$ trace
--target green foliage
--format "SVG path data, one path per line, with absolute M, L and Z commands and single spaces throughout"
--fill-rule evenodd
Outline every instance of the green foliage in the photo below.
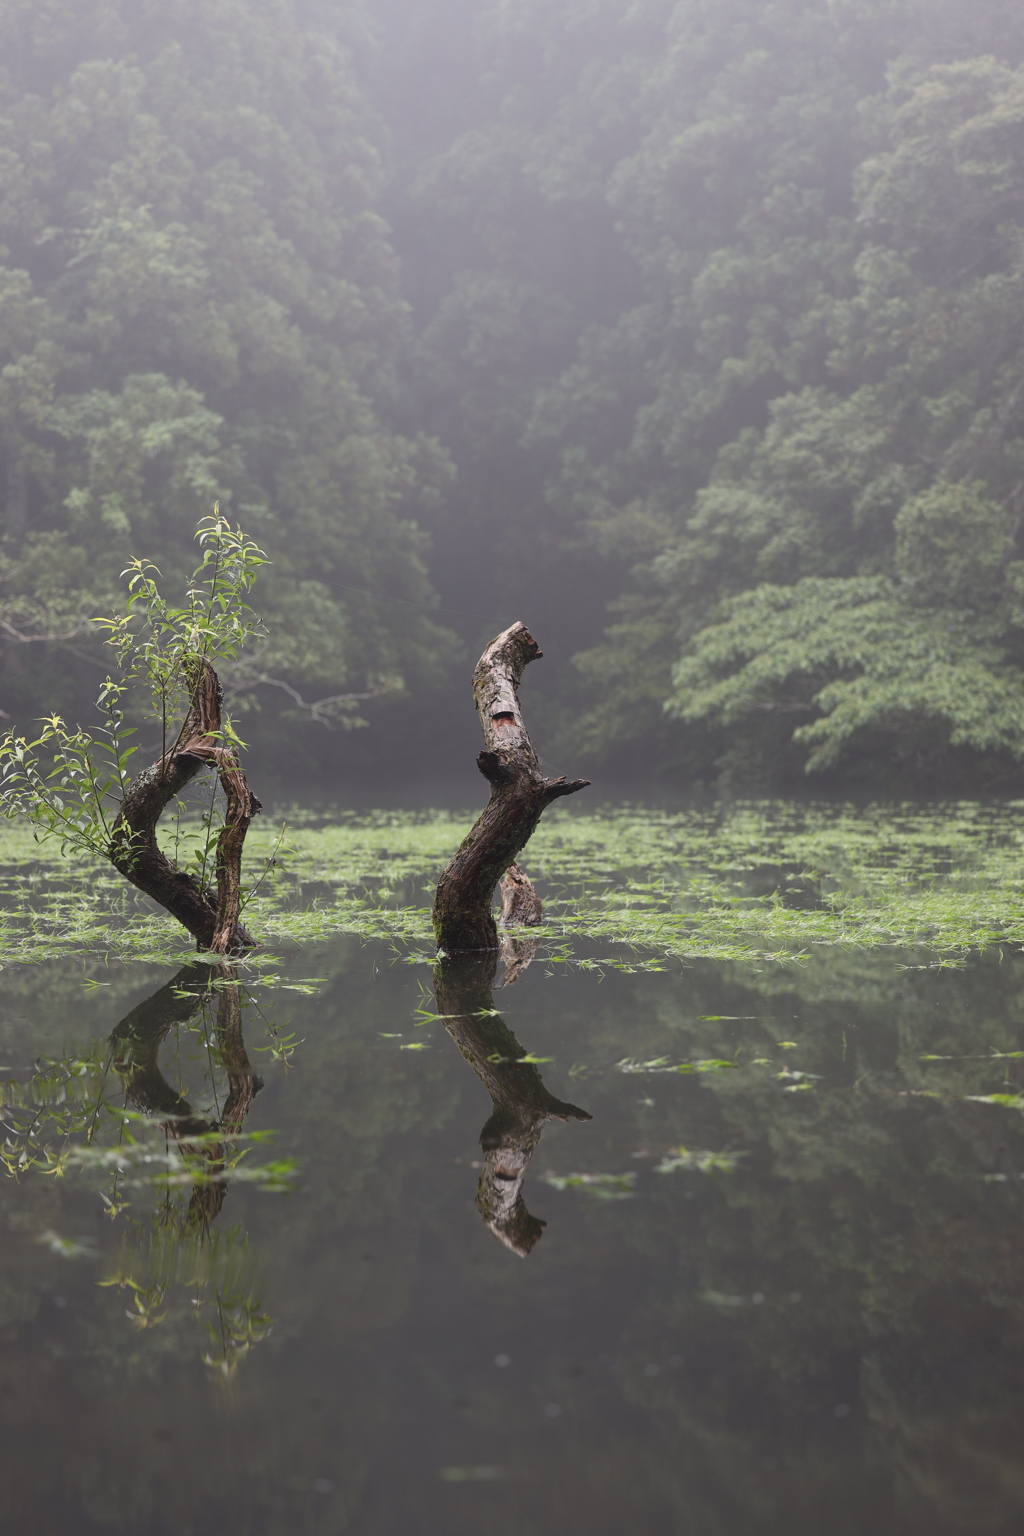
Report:
M 10 716 L 31 717 L 43 692 L 68 713 L 91 682 L 81 621 L 113 595 L 94 572 L 114 572 L 145 553 L 172 583 L 185 583 L 195 519 L 217 496 L 272 555 L 264 606 L 272 636 L 243 679 L 245 703 L 261 699 L 308 718 L 302 696 L 393 693 L 443 676 L 451 641 L 428 618 L 433 599 L 425 569 L 426 539 L 415 520 L 447 478 L 444 456 L 428 441 L 385 426 L 376 402 L 388 400 L 405 323 L 395 264 L 376 205 L 383 180 L 376 125 L 360 91 L 353 48 L 362 24 L 355 7 L 344 5 L 325 28 L 289 0 L 259 0 L 241 19 L 233 0 L 151 6 L 132 0 L 60 0 L 38 12 L 11 0 L 0 7 L 0 144 L 5 190 L 0 205 L 0 452 L 7 485 L 0 616 L 8 640 L 2 705 Z
M 1013 517 L 1009 508 L 985 495 L 982 486 L 939 482 L 928 491 L 903 503 L 894 520 L 895 564 L 903 589 L 912 602 L 946 609 L 958 604 L 982 614 L 1000 602 L 1004 571 L 1013 548 Z
M 265 626 L 245 600 L 267 558 L 254 542 L 219 516 L 219 504 L 211 517 L 200 520 L 196 535 L 203 557 L 190 578 L 182 605 L 172 605 L 161 594 L 155 578 L 161 573 L 147 559 L 134 559 L 121 578 L 128 576 L 128 596 L 124 613 L 98 622 L 115 654 L 123 688 L 139 683 L 150 696 L 152 716 L 162 724 L 162 753 L 168 749 L 168 723 L 172 714 L 186 710 L 195 682 L 197 665 L 205 661 L 218 672 L 225 661 L 236 661 L 246 644 L 265 635 Z
M 1017 224 L 1003 217 L 1008 155 L 1015 153 L 1006 131 L 1020 90 L 1020 73 L 989 57 L 947 64 L 942 29 L 890 66 L 887 90 L 835 102 L 861 162 L 850 167 L 850 205 L 832 213 L 828 239 L 838 263 L 796 280 L 806 308 L 776 330 L 798 349 L 778 358 L 767 427 L 750 426 L 720 452 L 676 539 L 651 569 L 684 644 L 666 709 L 681 720 L 708 718 L 767 745 L 785 713 L 796 712 L 793 739 L 809 770 L 832 768 L 858 751 L 905 759 L 921 744 L 1020 754 L 1024 699 L 1020 679 L 1024 659 L 1016 617 L 1016 563 L 1024 442 L 1019 433 L 1019 370 L 1010 337 L 1021 302 Z M 745 356 L 767 382 L 766 359 L 747 344 Z M 732 290 L 736 318 L 751 300 Z M 877 21 L 864 18 L 878 43 L 885 37 Z
M 545 922 L 534 934 L 545 946 L 535 965 L 548 973 L 648 974 L 703 960 L 810 965 L 825 951 L 854 952 L 865 965 L 871 953 L 903 949 L 905 965 L 917 965 L 923 945 L 933 968 L 962 966 L 971 950 L 1011 949 L 1024 941 L 1020 804 L 990 809 L 967 803 L 933 807 L 796 807 L 779 802 L 739 802 L 712 812 L 663 813 L 628 810 L 595 815 L 553 815 L 531 839 L 529 869 L 541 886 Z M 389 940 L 395 964 L 433 965 L 428 894 L 472 817 L 380 813 L 323 828 L 295 826 L 247 910 L 269 942 L 287 951 L 339 940 Z M 29 830 L 14 824 L 0 839 L 0 962 L 30 964 L 64 955 L 174 965 L 190 958 L 172 921 L 142 912 L 123 883 L 84 861 L 69 869 L 53 849 L 33 843 Z M 578 1063 L 579 1072 L 616 1070 L 684 1077 L 731 1074 L 732 1060 L 703 1052 L 692 1059 L 621 1057 L 621 1050 L 603 1063 Z M 245 960 L 250 987 L 300 996 L 322 990 L 307 957 L 299 974 L 287 974 L 276 955 L 260 951 Z M 391 1022 L 378 1033 L 406 1050 L 414 1029 L 438 1022 L 434 1012 L 420 1008 L 404 1030 Z M 246 842 L 252 858 L 261 862 L 274 853 L 276 840 L 256 823 Z M 207 828 L 182 825 L 178 852 L 204 846 Z M 267 1050 L 273 1059 L 290 1060 L 295 1034 L 289 1027 Z
M 715 716 L 727 724 L 756 721 L 763 712 L 818 716 L 795 729 L 793 741 L 811 749 L 805 765 L 808 771 L 835 765 L 854 738 L 865 732 L 899 732 L 912 744 L 936 717 L 945 724 L 951 744 L 1024 756 L 1024 675 L 1009 659 L 992 619 L 951 607 L 920 609 L 909 605 L 893 582 L 884 576 L 842 579 L 807 578 L 789 587 L 763 585 L 724 604 L 726 619 L 699 632 L 673 672 L 674 692 L 666 708 L 685 721 Z M 935 551 L 934 524 L 922 533 L 919 519 L 914 532 Z M 951 558 L 966 564 L 958 551 Z
M 0 792 L 4 817 L 25 819 L 41 837 L 59 837 L 62 849 L 103 856 L 109 852 L 116 814 L 135 771 L 131 761 L 138 748 L 131 740 L 138 727 L 127 723 L 126 707 L 137 687 L 143 691 L 141 717 L 160 723 L 162 758 L 172 743 L 175 717 L 185 713 L 202 663 L 217 664 L 237 658 L 244 644 L 265 631 L 245 599 L 266 559 L 252 540 L 224 520 L 217 510 L 200 523 L 196 536 L 203 554 L 180 605 L 168 601 L 157 586 L 158 569 L 148 560 L 136 558 L 122 575 L 128 577 L 128 596 L 122 613 L 95 621 L 115 655 L 117 678 L 106 678 L 96 702 L 104 723 L 93 735 L 55 715 L 44 718 L 41 734 L 31 741 L 11 730 L 0 742 Z M 204 869 L 208 860 L 212 817 L 198 859 Z M 221 734 L 227 741 L 237 741 L 229 721 L 222 721 Z
M 858 0 L 857 4 L 592 0 L 558 6 L 432 0 L 408 46 L 402 103 L 420 102 L 415 138 L 388 97 L 398 127 L 400 236 L 430 269 L 416 289 L 422 320 L 418 395 L 459 463 L 451 569 L 462 572 L 490 525 L 510 591 L 529 595 L 556 638 L 594 636 L 579 658 L 590 700 L 581 722 L 574 683 L 563 683 L 561 751 L 584 742 L 632 773 L 638 758 L 704 777 L 730 761 L 749 774 L 894 765 L 949 774 L 973 753 L 973 771 L 991 775 L 1019 748 L 1024 474 L 1019 344 L 1024 312 L 1020 206 L 1023 22 L 1002 0 L 979 0 L 968 21 L 958 0 Z M 612 626 L 598 646 L 593 597 L 614 597 Z M 462 28 L 466 35 L 453 63 L 433 37 Z M 860 584 L 878 580 L 877 606 L 869 616 Z M 591 605 L 566 605 L 566 593 L 585 586 Z M 421 70 L 422 51 L 436 46 L 437 72 Z M 941 659 L 931 671 L 918 655 L 932 646 Z
M 1018 340 L 1024 320 L 1019 179 L 1024 22 L 1005 0 L 862 0 L 855 3 L 670 0 L 434 0 L 256 1 L 240 29 L 234 3 L 56 0 L 42 16 L 11 1 L 1 8 L 0 149 L 6 171 L 0 215 L 0 437 L 6 519 L 0 567 L 4 711 L 24 721 L 44 695 L 67 717 L 94 660 L 86 620 L 112 596 L 98 575 L 147 554 L 171 582 L 186 581 L 188 531 L 217 494 L 268 552 L 265 641 L 226 675 L 240 709 L 280 706 L 290 720 L 359 725 L 366 702 L 430 689 L 449 677 L 453 638 L 431 621 L 435 581 L 473 649 L 521 606 L 549 649 L 557 743 L 617 757 L 699 777 L 883 768 L 943 774 L 1013 772 L 1024 649 L 1024 445 Z M 788 669 L 765 589 L 775 589 L 808 664 Z M 875 580 L 890 594 L 856 645 L 859 582 Z M 745 611 L 758 644 L 718 654 Z M 945 658 L 934 677 L 913 658 L 930 644 Z M 823 635 L 832 590 L 836 644 Z M 558 670 L 576 648 L 580 672 Z

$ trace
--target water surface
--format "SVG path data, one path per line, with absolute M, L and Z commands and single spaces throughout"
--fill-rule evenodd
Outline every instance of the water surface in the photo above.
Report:
M 487 976 L 447 977 L 435 1001 L 430 967 L 386 943 L 343 935 L 285 956 L 280 974 L 313 990 L 223 986 L 207 998 L 172 966 L 113 965 L 86 987 L 80 958 L 0 972 L 0 1035 L 12 1146 L 63 1145 L 33 1114 L 43 1101 L 88 1129 L 88 1105 L 104 1101 L 92 1145 L 117 1148 L 121 1106 L 132 1138 L 166 1155 L 166 1165 L 33 1167 L 2 1180 L 3 1529 L 34 1536 L 129 1531 L 135 1536 L 359 1532 L 359 1536 L 551 1536 L 568 1531 L 726 1536 L 1020 1531 L 1024 1513 L 1024 1226 L 1024 1141 L 1018 1096 L 1024 1082 L 1024 963 L 1010 946 L 947 969 L 927 950 L 815 948 L 800 964 L 701 959 L 652 972 L 586 968 L 540 950 L 486 1012 Z M 296 1161 L 297 1175 L 245 1180 L 226 1170 L 226 1132 L 265 1131 L 240 1166 Z M 576 940 L 576 961 L 609 954 Z M 571 1105 L 593 1118 L 542 1119 Z M 166 1190 L 144 1180 L 177 1169 Z

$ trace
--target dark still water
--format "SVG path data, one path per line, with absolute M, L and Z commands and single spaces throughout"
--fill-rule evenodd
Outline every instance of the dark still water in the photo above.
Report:
M 205 988 L 207 973 L 111 968 L 102 987 L 84 987 L 80 964 L 12 968 L 0 976 L 9 1162 L 31 1164 L 0 1181 L 3 1470 L 0 1529 L 25 1536 L 139 1535 L 547 1536 L 567 1532 L 758 1536 L 1021 1531 L 1024 1523 L 1024 1140 L 1018 1095 L 1024 1076 L 1024 963 L 1009 952 L 941 970 L 920 956 L 819 950 L 803 968 L 704 963 L 645 975 L 535 959 L 513 986 L 490 991 L 486 963 L 448 972 L 434 997 L 429 966 L 406 963 L 388 947 L 343 940 L 291 965 L 320 990 Z M 274 1188 L 288 1158 L 299 1162 L 290 1194 Z M 232 1142 L 271 1128 L 274 1141 Z

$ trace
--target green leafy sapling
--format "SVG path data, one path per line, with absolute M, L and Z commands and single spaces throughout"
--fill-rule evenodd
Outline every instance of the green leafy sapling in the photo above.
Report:
M 123 613 L 95 620 L 116 660 L 96 699 L 101 722 L 92 732 L 68 726 L 59 715 L 43 717 L 41 733 L 32 741 L 11 731 L 0 742 L 0 791 L 4 816 L 28 818 L 40 837 L 59 837 L 63 850 L 107 857 L 123 876 L 170 911 L 196 939 L 199 948 L 225 954 L 253 944 L 239 919 L 241 850 L 251 817 L 260 809 L 238 765 L 240 743 L 223 711 L 217 665 L 235 660 L 246 643 L 264 630 L 247 599 L 265 557 L 256 544 L 222 518 L 216 506 L 213 515 L 200 520 L 196 536 L 202 553 L 182 603 L 176 605 L 161 595 L 158 569 L 146 559 L 134 559 L 125 571 L 129 594 Z M 228 803 L 214 842 L 213 816 L 207 818 L 207 842 L 194 869 L 178 867 L 157 845 L 156 827 L 163 810 L 208 763 L 216 769 Z M 147 714 L 160 723 L 161 745 L 158 760 L 135 776 L 135 727 L 126 723 L 126 696 L 140 688 L 148 698 Z M 216 892 L 208 885 L 205 872 L 211 863 L 216 875 Z

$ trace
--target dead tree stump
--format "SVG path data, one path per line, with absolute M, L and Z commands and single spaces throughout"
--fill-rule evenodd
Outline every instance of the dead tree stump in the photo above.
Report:
M 239 920 L 242 846 L 250 823 L 262 806 L 249 789 L 233 750 L 220 744 L 222 693 L 216 672 L 206 661 L 196 660 L 189 709 L 175 743 L 158 762 L 138 776 L 126 789 L 115 823 L 109 849 L 109 860 L 128 881 L 159 903 L 178 920 L 196 940 L 199 949 L 228 955 L 254 946 L 254 940 Z M 208 763 L 216 768 L 227 799 L 225 825 L 219 836 L 215 860 L 217 895 L 188 872 L 179 869 L 158 847 L 156 827 L 163 810 Z
M 486 744 L 476 763 L 492 788 L 487 806 L 441 875 L 434 901 L 433 918 L 436 943 L 447 953 L 498 948 L 498 932 L 490 909 L 493 893 L 533 833 L 545 808 L 554 800 L 586 788 L 590 780 L 545 779 L 522 718 L 517 689 L 525 665 L 544 654 L 524 624 L 517 622 L 491 642 L 478 662 L 473 679 L 474 698 Z M 520 870 L 503 889 L 503 909 L 527 908 L 536 915 L 506 919 L 537 923 L 540 919 L 539 902 L 527 877 Z

